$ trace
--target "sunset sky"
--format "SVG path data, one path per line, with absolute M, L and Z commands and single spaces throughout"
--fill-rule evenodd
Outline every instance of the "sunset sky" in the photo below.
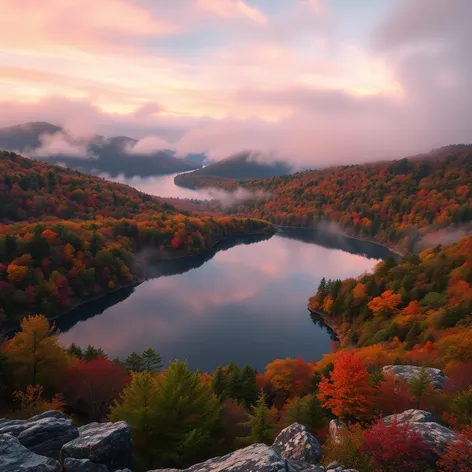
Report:
M 302 165 L 371 160 L 428 150 L 445 144 L 472 142 L 472 63 L 470 59 L 472 0 L 65 0 L 0 0 L 0 127 L 30 121 L 50 121 L 82 136 L 97 133 L 145 138 L 150 147 L 174 147 L 179 153 L 204 151 L 218 159 L 246 148 L 288 158 Z

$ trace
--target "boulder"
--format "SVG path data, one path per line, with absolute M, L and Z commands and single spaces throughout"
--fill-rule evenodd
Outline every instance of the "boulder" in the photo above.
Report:
M 88 459 L 83 459 L 67 458 L 64 462 L 64 467 L 63 471 L 66 472 L 108 472 L 108 468 L 103 464 L 97 464 L 93 462 Z
M 8 433 L 18 438 L 21 444 L 37 454 L 57 459 L 59 458 L 61 448 L 64 444 L 79 436 L 78 430 L 73 424 L 63 413 L 56 411 L 49 411 L 25 420 L 8 420 L 4 419 L 0 420 L 0 434 Z
M 321 447 L 317 439 L 311 435 L 303 425 L 296 423 L 294 423 L 281 431 L 275 440 L 272 448 L 280 455 L 282 459 L 286 459 L 305 462 L 311 464 L 318 464 L 321 458 Z
M 330 421 L 329 425 L 329 429 L 330 435 L 332 439 L 337 444 L 340 440 L 340 432 L 347 427 L 346 424 L 337 419 L 334 419 Z
M 410 409 L 400 414 L 390 415 L 384 418 L 385 424 L 389 425 L 395 419 L 398 424 L 410 423 L 411 427 L 421 434 L 430 448 L 436 451 L 441 451 L 449 444 L 453 442 L 457 439 L 456 433 L 450 429 L 435 422 L 431 413 L 421 410 Z
M 407 365 L 388 365 L 384 366 L 382 370 L 384 374 L 393 375 L 408 382 L 412 379 L 418 377 L 422 368 L 417 366 Z M 442 370 L 434 368 L 424 368 L 425 371 L 433 387 L 439 390 L 443 390 L 446 378 Z
M 106 465 L 110 472 L 114 472 L 120 469 L 132 467 L 132 448 L 131 429 L 127 423 L 122 421 L 114 423 L 92 423 L 79 428 L 79 437 L 69 442 L 62 447 L 62 457 L 64 461 L 68 458 L 83 459 L 88 459 L 93 463 Z
M 34 453 L 22 445 L 17 438 L 10 434 L 2 434 L 0 437 L 0 472 L 60 472 L 62 469 L 60 463 L 54 459 L 38 455 Z

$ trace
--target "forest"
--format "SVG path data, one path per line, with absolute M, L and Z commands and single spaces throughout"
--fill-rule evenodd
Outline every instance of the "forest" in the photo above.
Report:
M 198 181 L 192 182 L 192 173 L 180 175 L 175 180 L 179 185 L 196 187 L 217 187 L 233 192 L 238 186 L 254 191 L 262 191 L 267 198 L 247 200 L 227 208 L 223 208 L 212 201 L 207 207 L 230 213 L 265 219 L 277 225 L 306 227 L 321 223 L 335 222 L 338 229 L 350 235 L 373 240 L 398 248 L 403 252 L 413 249 L 416 243 L 427 234 L 442 228 L 469 226 L 472 219 L 471 183 L 472 179 L 472 145 L 456 145 L 442 148 L 425 155 L 377 163 L 331 167 L 260 180 L 244 181 L 199 177 Z
M 0 226 L 0 324 L 14 325 L 27 313 L 46 313 L 48 317 L 54 317 L 80 303 L 121 287 L 137 283 L 145 277 L 145 266 L 134 256 L 145 250 L 152 251 L 147 256 L 156 260 L 191 255 L 209 250 L 221 239 L 241 234 L 273 232 L 272 224 L 259 220 L 226 216 L 210 216 L 194 217 L 188 212 L 181 213 L 167 203 L 126 186 L 56 166 L 34 161 L 6 152 L 0 161 L 0 219 L 4 224 Z
M 132 353 L 125 359 L 111 359 L 98 347 L 61 346 L 55 326 L 42 315 L 23 318 L 20 332 L 0 346 L 0 414 L 12 418 L 26 418 L 51 409 L 62 410 L 78 424 L 107 420 L 128 422 L 132 430 L 136 471 L 141 472 L 157 467 L 184 467 L 256 442 L 270 444 L 283 428 L 295 422 L 303 423 L 323 443 L 323 455 L 327 462 L 336 460 L 361 472 L 423 471 L 468 472 L 472 457 L 469 442 L 472 438 L 472 367 L 471 350 L 457 344 L 461 357 L 450 344 L 450 352 L 442 351 L 436 365 L 446 365 L 447 379 L 443 392 L 433 388 L 424 372 L 407 383 L 381 372 L 381 367 L 392 359 L 381 343 L 368 347 L 349 349 L 333 345 L 334 352 L 319 361 L 306 362 L 302 359 L 275 359 L 260 373 L 251 367 L 231 364 L 217 368 L 213 373 L 191 372 L 185 362 L 175 360 L 163 369 L 160 354 L 153 349 Z M 458 431 L 458 440 L 440 452 L 432 450 L 419 433 L 406 425 L 384 425 L 383 416 L 404 411 L 410 407 L 434 412 L 440 422 Z M 328 432 L 328 423 L 335 417 L 349 423 L 338 442 L 333 441 Z M 429 365 L 429 358 L 419 356 L 412 362 Z
M 181 257 L 211 249 L 219 240 L 236 234 L 274 232 L 274 226 L 260 217 L 281 224 L 306 225 L 327 218 L 359 236 L 401 244 L 406 248 L 421 234 L 470 222 L 470 148 L 443 149 L 430 158 L 313 171 L 244 184 L 268 192 L 268 200 L 242 203 L 228 214 L 195 215 L 121 184 L 7 153 L 1 155 L 0 256 L 0 323 L 21 325 L 10 339 L 0 340 L 0 416 L 22 419 L 52 409 L 63 410 L 78 424 L 109 420 L 126 420 L 132 429 L 136 471 L 141 472 L 157 467 L 184 467 L 256 442 L 270 444 L 283 427 L 300 421 L 322 442 L 324 458 L 364 472 L 418 471 L 465 472 L 470 471 L 472 431 L 472 235 L 454 243 L 379 262 L 373 271 L 347 280 L 323 280 L 308 304 L 311 311 L 325 320 L 339 335 L 330 353 L 317 360 L 276 359 L 259 372 L 251 366 L 225 365 L 212 372 L 191 371 L 185 362 L 176 360 L 163 367 L 159 352 L 151 348 L 123 359 L 110 359 L 99 346 L 60 345 L 59 334 L 51 318 L 82 302 L 141 280 L 145 273 L 136 256 L 151 249 L 153 259 Z M 439 422 L 457 431 L 458 440 L 443 450 L 434 452 L 421 435 L 408 425 L 384 424 L 383 417 L 410 408 L 423 409 L 433 413 Z M 382 372 L 383 365 L 403 364 L 444 369 L 447 379 L 443 391 L 434 389 L 423 369 L 418 377 L 406 382 Z M 348 425 L 336 443 L 329 435 L 328 422 L 336 417 Z

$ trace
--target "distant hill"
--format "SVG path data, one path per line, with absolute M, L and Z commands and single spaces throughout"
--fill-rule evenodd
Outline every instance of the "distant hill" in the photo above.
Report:
M 46 122 L 32 122 L 0 129 L 0 149 L 19 152 L 52 163 L 63 163 L 72 168 L 94 174 L 106 173 L 112 176 L 123 174 L 127 177 L 156 175 L 189 171 L 201 167 L 205 157 L 198 154 L 189 154 L 188 158 L 176 158 L 171 151 L 162 150 L 149 154 L 132 154 L 127 150 L 136 144 L 137 140 L 124 136 L 108 138 L 98 135 L 86 140 L 73 137 L 61 128 Z M 86 149 L 86 156 L 79 156 L 68 153 L 66 147 L 59 148 L 56 146 L 50 155 L 45 149 L 39 157 L 37 150 L 42 147 L 45 135 L 48 140 L 54 141 L 54 136 L 63 136 L 66 141 L 79 148 Z
M 187 174 L 177 176 L 175 182 L 180 185 L 193 188 L 200 187 L 203 182 L 207 183 L 217 179 L 244 180 L 263 179 L 261 178 L 273 177 L 290 174 L 292 169 L 286 162 L 278 161 L 271 163 L 258 160 L 257 154 L 249 152 L 242 152 L 229 157 Z

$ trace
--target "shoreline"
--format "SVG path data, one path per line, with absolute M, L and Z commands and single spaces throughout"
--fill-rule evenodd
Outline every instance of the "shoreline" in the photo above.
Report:
M 406 253 L 402 251 L 397 247 L 392 245 L 387 245 L 374 240 L 373 239 L 363 238 L 351 235 L 345 232 L 336 232 L 336 233 L 321 229 L 315 226 L 311 227 L 307 226 L 298 226 L 276 225 L 274 223 L 274 227 L 283 229 L 284 228 L 294 229 L 313 230 L 323 232 L 327 234 L 331 234 L 341 236 L 350 239 L 357 240 L 357 241 L 370 243 L 388 250 L 393 253 L 400 257 L 405 257 Z
M 128 284 L 121 285 L 113 290 L 108 290 L 89 299 L 77 301 L 65 310 L 52 317 L 45 317 L 50 321 L 54 321 L 87 304 L 95 302 L 108 296 L 117 293 L 122 290 L 139 286 L 149 278 L 148 274 L 143 271 L 139 274 L 137 274 L 133 277 L 133 281 Z M 245 237 L 265 235 L 273 236 L 276 232 L 261 232 L 242 233 L 220 238 L 210 247 L 204 251 L 190 254 L 176 255 L 173 257 L 161 257 L 156 259 L 156 263 L 163 262 L 176 261 L 184 259 L 189 259 L 198 256 L 203 256 L 215 250 L 220 243 L 240 237 Z M 21 320 L 26 317 L 24 315 L 16 324 L 6 327 L 2 330 L 0 326 L 0 333 L 7 336 L 10 334 L 19 330 L 21 325 Z M 39 313 L 35 313 L 32 315 L 36 315 Z
M 341 346 L 344 345 L 345 341 L 347 340 L 346 336 L 341 333 L 338 324 L 333 322 L 330 318 L 325 312 L 311 308 L 309 304 L 306 306 L 310 313 L 319 316 L 323 321 L 335 334 Z

